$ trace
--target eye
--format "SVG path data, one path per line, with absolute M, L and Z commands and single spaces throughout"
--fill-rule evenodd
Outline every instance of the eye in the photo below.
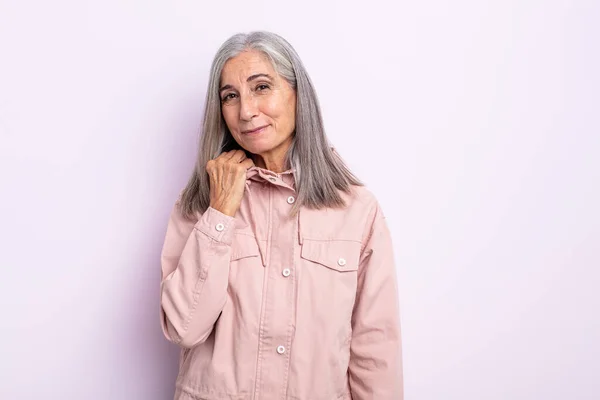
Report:
M 268 89 L 269 89 L 269 85 L 263 83 L 258 85 L 257 84 L 256 90 L 261 91 Z
M 228 94 L 224 96 L 221 100 L 224 102 L 226 102 L 233 99 L 235 96 L 235 94 L 233 93 L 228 93 Z

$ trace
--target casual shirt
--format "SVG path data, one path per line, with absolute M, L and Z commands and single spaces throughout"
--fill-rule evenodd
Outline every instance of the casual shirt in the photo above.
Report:
M 179 199 L 171 214 L 162 253 L 161 308 L 161 325 L 166 338 L 181 347 L 180 361 L 175 393 L 177 400 L 403 400 L 400 324 L 396 270 L 390 233 L 380 204 L 366 187 L 352 186 L 352 194 L 341 193 L 347 204 L 345 208 L 309 209 L 303 206 L 295 217 L 289 215 L 296 198 L 294 171 L 278 173 L 252 166 L 247 172 L 246 189 L 239 211 L 232 218 L 211 207 L 191 220 L 184 218 L 179 210 Z

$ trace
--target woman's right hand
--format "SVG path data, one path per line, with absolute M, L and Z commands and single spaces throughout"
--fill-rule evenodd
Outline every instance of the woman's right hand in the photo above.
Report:
M 246 176 L 246 171 L 254 165 L 253 159 L 247 158 L 244 151 L 240 150 L 233 150 L 221 154 L 216 158 L 207 163 L 206 168 L 210 181 L 210 206 L 215 209 L 229 216 L 234 216 L 239 208 L 244 195 Z

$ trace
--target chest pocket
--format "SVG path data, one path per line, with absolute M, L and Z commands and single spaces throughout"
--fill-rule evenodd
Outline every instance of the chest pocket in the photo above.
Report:
M 301 254 L 302 258 L 321 265 L 335 271 L 342 273 L 356 271 L 358 271 L 361 243 L 348 240 L 321 240 L 303 239 Z
M 260 255 L 258 245 L 255 237 L 245 234 L 240 234 L 236 233 L 234 236 L 232 247 L 230 260 L 233 261 L 239 260 L 250 257 L 255 257 Z
M 327 321 L 321 333 L 336 343 L 345 343 L 348 336 L 352 312 L 357 291 L 358 274 L 361 243 L 356 241 L 346 240 L 313 240 L 304 238 L 301 246 L 298 297 L 304 300 L 299 303 L 300 315 L 307 315 L 305 323 L 309 324 L 315 321 Z
M 230 263 L 228 291 L 233 297 L 246 299 L 243 304 L 238 307 L 260 307 L 251 303 L 256 298 L 255 293 L 261 293 L 262 278 L 264 271 L 257 242 L 255 237 L 250 235 L 236 232 L 234 235 L 230 256 Z M 235 302 L 231 302 L 228 304 L 235 304 Z

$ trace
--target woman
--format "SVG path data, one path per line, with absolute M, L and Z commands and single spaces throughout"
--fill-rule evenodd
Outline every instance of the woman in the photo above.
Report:
M 166 338 L 182 347 L 175 400 L 209 399 L 378 400 L 402 400 L 402 371 L 397 284 L 390 235 L 379 203 L 344 164 L 333 148 L 328 145 L 315 90 L 293 46 L 279 36 L 265 31 L 233 36 L 220 47 L 212 64 L 204 118 L 203 133 L 197 164 L 171 215 L 162 252 L 161 324 Z

